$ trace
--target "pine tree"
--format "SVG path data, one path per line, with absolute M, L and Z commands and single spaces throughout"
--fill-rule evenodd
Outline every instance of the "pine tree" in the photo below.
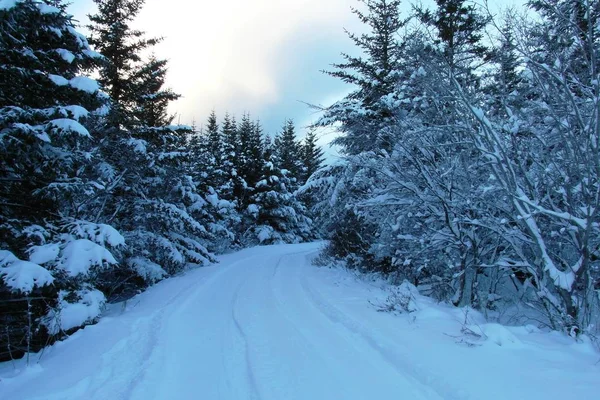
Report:
M 130 120 L 130 112 L 136 101 L 135 76 L 138 71 L 142 51 L 149 48 L 158 43 L 160 39 L 154 38 L 146 39 L 142 31 L 132 29 L 130 25 L 143 7 L 145 0 L 94 0 L 98 8 L 98 13 L 89 16 L 91 23 L 88 27 L 91 32 L 90 44 L 105 57 L 105 64 L 100 71 L 99 81 L 107 92 L 111 100 L 111 117 L 109 121 L 111 126 L 117 127 Z
M 192 130 L 188 127 L 168 125 L 172 119 L 167 110 L 169 102 L 180 97 L 171 90 L 164 87 L 166 72 L 166 61 L 151 57 L 146 63 L 142 59 L 141 53 L 157 43 L 159 39 L 145 39 L 142 32 L 131 29 L 130 25 L 143 6 L 142 0 L 98 0 L 98 14 L 90 16 L 93 41 L 106 59 L 100 74 L 112 101 L 108 116 L 97 124 L 96 131 L 104 137 L 100 147 L 112 172 L 107 178 L 112 182 L 113 189 L 101 203 L 98 215 L 109 220 L 114 219 L 127 240 L 128 246 L 123 252 L 124 262 L 114 276 L 105 277 L 107 288 L 124 278 L 135 285 L 144 286 L 165 275 L 178 272 L 188 263 L 205 263 L 213 258 L 207 248 L 213 233 L 205 225 L 211 223 L 211 217 L 199 210 L 207 203 L 204 197 L 209 194 L 198 192 L 206 182 L 195 181 L 190 166 L 192 154 L 186 146 Z M 111 290 L 116 293 L 131 290 L 117 285 Z
M 303 204 L 290 192 L 291 183 L 289 178 L 277 166 L 273 159 L 265 162 L 261 168 L 262 174 L 256 184 L 253 192 L 248 201 L 248 205 L 244 211 L 243 230 L 243 238 L 246 245 L 285 243 L 297 243 L 312 238 L 312 222 L 306 215 L 307 211 Z
M 444 58 L 447 65 L 449 75 L 460 80 L 463 85 L 467 86 L 474 77 L 470 74 L 473 63 L 486 54 L 487 48 L 482 44 L 483 30 L 490 20 L 479 13 L 476 6 L 464 0 L 436 0 L 437 8 L 434 12 L 429 11 L 420 12 L 421 20 L 435 28 L 437 32 L 437 42 L 441 44 Z
M 209 116 L 207 122 L 206 132 L 208 143 L 208 149 L 215 161 L 216 165 L 221 165 L 223 157 L 223 145 L 216 114 L 214 109 Z
M 585 80 L 594 80 L 596 76 L 590 76 L 590 72 L 596 70 L 597 56 L 594 52 L 596 45 L 594 39 L 598 32 L 598 23 L 600 19 L 600 6 L 596 0 L 551 0 L 547 1 L 531 0 L 528 6 L 540 13 L 544 20 L 540 22 L 537 29 L 532 31 L 532 35 L 545 50 L 543 54 L 550 65 L 554 65 L 558 59 L 564 69 L 568 69 L 578 76 L 585 75 Z
M 0 170 L 0 298 L 0 324 L 5 328 L 0 334 L 0 360 L 37 350 L 49 342 L 48 334 L 59 334 L 95 319 L 106 297 L 93 286 L 93 276 L 117 261 L 108 250 L 122 244 L 122 238 L 111 226 L 89 222 L 93 218 L 86 206 L 101 190 L 102 185 L 91 169 L 92 162 L 98 162 L 91 146 L 91 135 L 86 125 L 92 115 L 104 102 L 97 83 L 85 74 L 99 62 L 99 55 L 91 50 L 85 37 L 76 31 L 71 16 L 66 15 L 64 3 L 21 0 L 0 8 Z M 90 307 L 90 318 L 60 322 L 60 309 L 76 302 L 78 307 Z M 79 302 L 85 297 L 88 305 Z
M 318 126 L 329 126 L 337 122 L 341 123 L 341 136 L 335 139 L 334 143 L 340 145 L 346 154 L 353 155 L 365 151 L 390 147 L 389 141 L 382 128 L 392 123 L 394 116 L 388 104 L 397 81 L 396 68 L 401 59 L 402 50 L 396 39 L 398 31 L 407 24 L 399 16 L 400 0 L 360 0 L 367 7 L 367 14 L 353 8 L 354 14 L 370 29 L 369 33 L 358 35 L 349 33 L 349 37 L 363 54 L 364 58 L 343 54 L 346 63 L 332 65 L 337 70 L 326 73 L 358 88 L 345 98 L 325 110 L 324 116 L 317 122 Z
M 175 93 L 170 89 L 164 87 L 166 78 L 167 68 L 167 60 L 159 60 L 153 54 L 149 60 L 136 70 L 133 77 L 135 96 L 133 110 L 133 115 L 136 125 L 152 127 L 157 127 L 169 125 L 175 117 L 167 112 L 169 103 L 178 99 L 180 95 Z
M 302 174 L 302 157 L 300 144 L 297 142 L 294 125 L 292 120 L 287 120 L 284 124 L 282 131 L 275 139 L 275 152 L 274 154 L 279 168 L 285 172 L 290 180 L 292 187 L 288 188 L 293 191 L 298 185 Z
M 241 199 L 246 187 L 240 172 L 242 168 L 242 159 L 240 154 L 241 148 L 240 139 L 236 120 L 234 116 L 230 116 L 229 113 L 225 113 L 221 127 L 221 136 L 223 143 L 223 169 L 225 173 L 225 182 L 219 190 L 221 197 L 228 201 L 235 202 L 239 207 L 239 199 Z
M 264 135 L 263 144 L 263 149 L 264 159 L 269 160 L 270 160 L 273 155 L 275 151 L 275 144 L 272 137 L 269 135 Z
M 251 191 L 259 180 L 262 173 L 263 160 L 262 137 L 262 129 L 259 122 L 252 122 L 249 114 L 244 114 L 238 128 L 238 133 L 240 142 L 239 159 L 239 174 L 246 184 L 246 191 Z M 244 194 L 242 198 L 246 198 Z
M 238 165 L 235 163 L 239 160 L 238 153 L 240 148 L 240 144 L 238 134 L 237 123 L 234 116 L 231 116 L 226 112 L 222 125 L 221 132 L 221 136 L 223 144 L 223 152 L 225 159 L 233 165 Z
M 504 93 L 511 93 L 518 88 L 522 80 L 519 74 L 519 68 L 521 65 L 516 49 L 512 31 L 510 27 L 507 25 L 502 28 L 501 35 L 500 46 L 492 58 L 499 64 L 499 73 L 497 82 L 500 83 L 501 89 Z
M 259 181 L 263 173 L 263 167 L 265 160 L 263 130 L 260 120 L 257 120 L 252 123 L 252 133 L 247 147 L 244 152 L 246 156 L 248 173 L 247 177 L 247 181 L 251 189 L 254 190 L 257 182 Z
M 324 153 L 322 148 L 316 143 L 317 139 L 315 130 L 310 130 L 307 134 L 301 146 L 301 155 L 303 167 L 301 178 L 301 184 L 303 184 L 320 168 L 324 161 Z

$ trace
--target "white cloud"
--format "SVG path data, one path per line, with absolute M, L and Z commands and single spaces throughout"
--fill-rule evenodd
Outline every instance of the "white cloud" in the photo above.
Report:
M 280 72 L 279 67 L 285 62 L 281 58 L 287 53 L 293 53 L 294 42 L 292 38 L 300 34 L 309 37 L 321 37 L 325 34 L 340 38 L 344 37 L 343 27 L 355 22 L 349 7 L 356 3 L 351 0 L 230 0 L 226 1 L 148 0 L 136 23 L 136 27 L 146 31 L 149 36 L 162 36 L 166 39 L 156 48 L 157 55 L 170 59 L 168 84 L 176 91 L 186 96 L 173 106 L 182 115 L 182 122 L 188 122 L 194 117 L 203 119 L 214 106 L 222 114 L 226 109 L 238 113 L 245 110 L 254 111 L 278 102 L 284 95 L 285 79 L 294 79 Z M 332 60 L 340 50 L 333 49 Z M 318 75 L 319 71 L 306 71 Z

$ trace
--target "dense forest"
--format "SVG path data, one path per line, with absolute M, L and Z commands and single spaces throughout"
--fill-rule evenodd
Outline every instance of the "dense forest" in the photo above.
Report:
M 435 9 L 414 8 L 408 16 L 399 14 L 400 0 L 363 1 L 365 8 L 354 12 L 370 30 L 367 34 L 349 36 L 362 51 L 363 57 L 346 56 L 329 74 L 357 87 L 351 94 L 326 109 L 317 125 L 336 125 L 343 134 L 335 140 L 345 150 L 345 160 L 316 172 L 307 186 L 320 193 L 315 210 L 331 233 L 326 254 L 362 271 L 379 271 L 400 282 L 407 279 L 425 293 L 458 306 L 472 306 L 493 318 L 512 323 L 531 321 L 576 336 L 582 332 L 596 333 L 600 314 L 599 215 L 600 195 L 599 120 L 600 2 L 572 0 L 530 0 L 527 10 L 509 10 L 500 17 L 466 0 L 437 0 Z
M 274 138 L 262 132 L 261 124 L 245 113 L 238 122 L 233 115 L 225 114 L 221 123 L 213 112 L 202 129 L 171 124 L 174 117 L 168 113 L 168 103 L 180 96 L 164 86 L 168 63 L 154 56 L 142 57 L 161 39 L 149 38 L 129 26 L 144 4 L 139 0 L 98 0 L 98 13 L 90 16 L 89 39 L 78 32 L 62 1 L 16 1 L 0 3 L 0 20 L 2 73 L 0 79 L 1 184 L 0 193 L 0 306 L 0 360 L 9 359 L 40 348 L 84 324 L 96 321 L 106 301 L 125 300 L 158 280 L 182 272 L 191 265 L 213 263 L 215 254 L 252 245 L 286 242 L 291 243 L 315 239 L 307 203 L 311 196 L 294 196 L 294 192 L 320 166 L 322 155 L 313 132 L 300 143 L 293 122 L 288 120 Z
M 318 107 L 321 116 L 301 142 L 290 119 L 274 137 L 249 115 L 211 114 L 201 128 L 174 124 L 168 105 L 180 96 L 165 86 L 168 63 L 151 52 L 161 38 L 150 38 L 130 26 L 143 7 L 144 0 L 95 0 L 99 11 L 90 17 L 89 36 L 81 35 L 63 0 L 0 0 L 0 361 L 38 350 L 84 325 L 96 322 L 106 302 L 124 301 L 159 280 L 214 261 L 215 255 L 249 246 L 328 239 L 328 243 L 318 261 L 326 266 L 337 263 L 364 273 L 378 273 L 395 283 L 409 282 L 439 301 L 481 310 L 488 318 L 506 323 L 529 321 L 572 335 L 597 334 L 600 305 L 600 208 L 599 100 L 600 2 L 593 0 L 531 0 L 526 8 L 493 15 L 488 9 L 463 0 L 437 0 L 434 8 L 415 6 L 402 13 L 399 0 L 361 0 L 354 12 L 365 26 L 365 34 L 348 34 L 358 50 L 326 73 L 355 89 L 334 104 Z M 340 133 L 334 141 L 345 157 L 323 165 L 323 151 L 315 144 L 321 127 L 332 127 Z

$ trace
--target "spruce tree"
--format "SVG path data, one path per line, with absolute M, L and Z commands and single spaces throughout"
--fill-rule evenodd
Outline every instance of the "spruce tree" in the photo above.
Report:
M 342 147 L 343 152 L 350 155 L 381 148 L 390 149 L 390 143 L 382 128 L 393 123 L 393 114 L 388 104 L 397 81 L 396 68 L 401 59 L 402 50 L 397 40 L 397 32 L 407 24 L 399 16 L 400 0 L 361 0 L 367 10 L 363 12 L 357 9 L 352 10 L 370 31 L 360 35 L 349 33 L 349 37 L 365 56 L 361 57 L 342 54 L 346 62 L 332 65 L 336 69 L 326 73 L 356 87 L 353 92 L 327 109 L 316 125 L 329 126 L 337 122 L 341 124 L 340 130 L 342 134 L 333 142 Z
M 165 84 L 167 69 L 167 60 L 159 60 L 153 54 L 141 67 L 136 70 L 132 78 L 134 85 L 134 96 L 133 115 L 136 125 L 140 126 L 157 127 L 169 125 L 173 120 L 175 116 L 168 113 L 168 107 L 169 103 L 178 99 L 181 95 L 174 93 L 170 88 L 165 88 Z
M 223 146 L 223 158 L 224 182 L 219 191 L 222 198 L 235 203 L 237 207 L 241 207 L 240 202 L 246 190 L 246 185 L 241 173 L 243 166 L 242 162 L 240 138 L 237 123 L 234 117 L 226 113 L 221 126 L 221 135 Z
M 107 92 L 111 100 L 111 117 L 109 121 L 112 127 L 117 127 L 129 121 L 131 109 L 136 101 L 135 76 L 138 72 L 139 64 L 142 60 L 141 53 L 159 42 L 157 38 L 144 38 L 144 32 L 132 29 L 131 24 L 143 7 L 145 0 L 94 0 L 98 8 L 98 13 L 88 16 L 91 22 L 88 27 L 91 33 L 90 42 L 105 58 L 105 64 L 100 71 L 99 81 Z
M 147 61 L 142 60 L 142 52 L 157 43 L 159 39 L 147 39 L 141 31 L 129 27 L 143 5 L 142 0 L 97 0 L 98 13 L 90 16 L 92 40 L 106 59 L 99 75 L 112 99 L 107 117 L 99 122 L 96 130 L 103 138 L 99 149 L 104 153 L 113 173 L 107 179 L 112 180 L 113 189 L 102 203 L 98 215 L 109 220 L 114 219 L 127 240 L 128 246 L 123 252 L 124 261 L 118 274 L 128 278 L 132 275 L 143 279 L 125 281 L 143 286 L 168 273 L 176 273 L 190 262 L 201 264 L 212 259 L 207 247 L 212 233 L 205 226 L 211 219 L 199 220 L 195 218 L 204 218 L 207 214 L 191 211 L 200 209 L 207 201 L 203 198 L 208 193 L 199 193 L 201 182 L 194 181 L 189 165 L 192 154 L 186 146 L 192 131 L 189 127 L 169 125 L 172 119 L 168 112 L 168 103 L 179 96 L 164 86 L 166 71 L 166 61 L 152 57 Z M 117 275 L 106 277 L 106 285 L 112 285 L 121 278 Z M 114 292 L 127 290 L 119 286 Z
M 48 335 L 58 335 L 96 318 L 106 297 L 95 288 L 93 277 L 116 261 L 108 249 L 122 244 L 122 238 L 111 226 L 89 222 L 95 218 L 87 206 L 102 190 L 102 180 L 92 171 L 92 164 L 100 161 L 94 152 L 88 123 L 94 112 L 104 101 L 98 90 L 99 85 L 86 74 L 99 62 L 99 55 L 90 48 L 85 37 L 76 31 L 72 17 L 66 14 L 63 2 L 23 0 L 0 7 L 0 173 L 0 305 L 0 323 L 3 327 L 0 337 L 0 360 L 35 351 L 51 341 Z M 61 310 L 73 303 L 91 312 L 89 317 L 65 321 L 60 319 Z
M 287 174 L 283 173 L 272 156 L 270 160 L 263 163 L 261 170 L 262 174 L 257 182 L 248 202 L 248 207 L 244 210 L 243 229 L 243 240 L 246 245 L 284 243 L 297 243 L 312 238 L 312 222 L 307 216 L 307 211 L 303 204 L 289 190 L 293 186 Z
M 208 150 L 214 159 L 216 164 L 219 165 L 222 163 L 223 157 L 223 145 L 216 114 L 214 110 L 212 110 L 208 118 L 206 130 L 206 134 L 208 142 Z
M 304 184 L 322 165 L 324 161 L 324 153 L 322 148 L 317 143 L 316 131 L 313 129 L 308 132 L 301 146 L 302 172 L 300 184 Z
M 292 120 L 287 120 L 284 124 L 282 131 L 275 139 L 275 154 L 277 161 L 278 167 L 285 172 L 290 180 L 292 187 L 288 188 L 293 191 L 298 185 L 301 179 L 302 171 L 302 159 L 301 148 L 296 138 L 295 128 Z
M 434 27 L 437 32 L 436 42 L 442 45 L 442 51 L 448 70 L 449 76 L 459 79 L 464 86 L 469 86 L 475 80 L 471 72 L 472 65 L 486 54 L 487 48 L 482 44 L 483 30 L 489 21 L 478 11 L 477 6 L 465 0 L 436 0 L 437 7 L 434 13 L 428 10 L 420 13 L 421 20 Z
M 238 129 L 238 133 L 240 142 L 239 159 L 239 174 L 246 184 L 246 191 L 250 192 L 260 178 L 262 171 L 263 162 L 262 135 L 262 129 L 259 122 L 252 122 L 249 114 L 244 114 L 241 121 Z

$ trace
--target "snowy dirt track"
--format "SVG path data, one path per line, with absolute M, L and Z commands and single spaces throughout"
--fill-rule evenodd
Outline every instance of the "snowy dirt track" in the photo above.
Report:
M 164 281 L 121 307 L 113 307 L 98 325 L 88 327 L 46 351 L 39 364 L 15 373 L 10 363 L 0 364 L 0 399 L 256 399 L 273 400 L 296 399 L 418 399 L 587 398 L 600 388 L 598 354 L 583 345 L 575 347 L 563 339 L 528 333 L 517 334 L 518 345 L 500 346 L 486 343 L 480 347 L 460 346 L 450 334 L 457 329 L 457 319 L 449 317 L 455 311 L 433 308 L 419 317 L 410 319 L 377 312 L 366 300 L 384 296 L 379 288 L 357 280 L 345 271 L 313 267 L 310 261 L 318 252 L 319 244 L 302 244 L 256 248 L 221 257 L 219 265 L 194 270 L 183 276 Z

